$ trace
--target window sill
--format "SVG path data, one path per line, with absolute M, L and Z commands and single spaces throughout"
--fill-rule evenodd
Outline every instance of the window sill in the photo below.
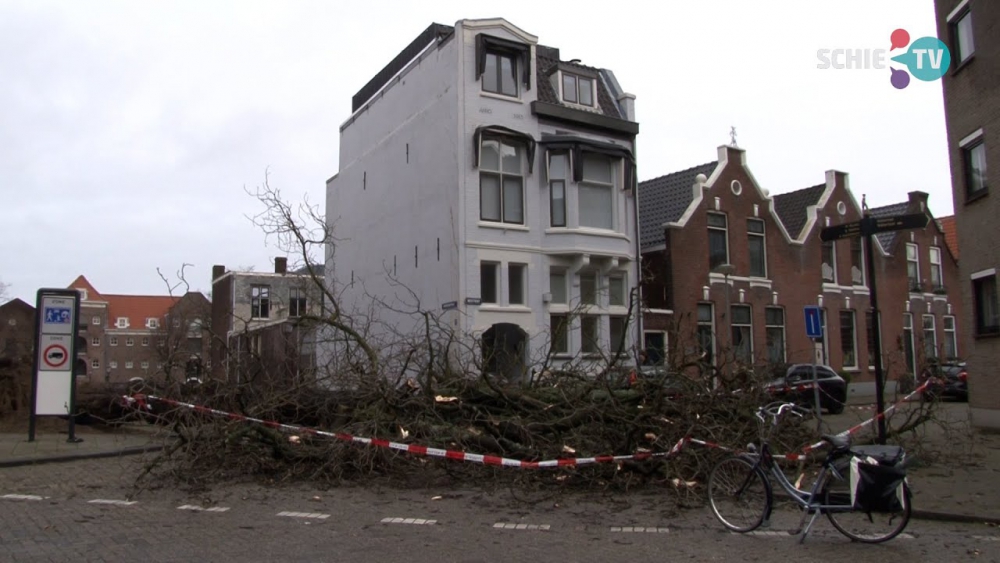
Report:
M 772 288 L 772 282 L 769 278 L 763 277 L 756 277 L 750 276 L 748 282 L 750 287 L 755 287 Z
M 997 332 L 981 333 L 974 334 L 974 340 L 980 340 L 993 339 L 1000 338 L 1000 331 Z
M 989 193 L 989 189 L 990 188 L 986 187 L 971 193 L 967 192 L 965 203 L 967 205 L 973 203 L 982 199 L 986 197 Z
M 529 232 L 530 228 L 524 225 L 520 224 L 485 221 L 480 220 L 477 225 L 481 228 L 484 228 L 519 231 L 524 232 Z
M 565 227 L 551 227 L 544 230 L 545 234 L 576 234 L 592 236 L 597 236 L 613 238 L 618 238 L 624 240 L 630 240 L 628 236 L 614 230 L 585 227 L 577 227 L 573 228 Z
M 525 101 L 519 97 L 508 96 L 503 94 L 495 93 L 490 92 L 481 90 L 480 93 L 481 97 L 489 98 L 512 103 L 515 103 L 519 105 L 524 105 Z
M 845 366 L 841 368 L 844 371 L 854 373 L 859 373 L 861 370 L 858 366 L 850 367 Z
M 495 304 L 483 304 L 478 307 L 478 311 L 483 312 L 515 313 L 531 313 L 534 311 L 529 307 L 518 305 L 509 305 L 507 306 Z

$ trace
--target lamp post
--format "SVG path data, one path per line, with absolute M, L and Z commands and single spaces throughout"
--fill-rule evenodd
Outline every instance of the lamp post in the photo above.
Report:
M 731 316 L 730 291 L 728 278 L 735 273 L 736 269 L 734 265 L 729 263 L 723 263 L 714 268 L 712 272 L 723 275 L 725 286 L 725 311 L 727 322 L 727 330 L 729 334 L 727 342 L 729 348 L 733 347 Z M 727 364 L 726 370 L 727 375 L 731 375 L 731 371 Z

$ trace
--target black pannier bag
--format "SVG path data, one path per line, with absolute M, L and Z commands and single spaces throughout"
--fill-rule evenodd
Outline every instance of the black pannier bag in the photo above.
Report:
M 855 509 L 868 513 L 886 513 L 901 512 L 903 508 L 904 484 L 906 477 L 906 469 L 900 464 L 902 453 L 901 448 L 898 453 L 894 451 L 870 452 L 876 455 L 868 455 L 863 451 L 855 451 L 850 464 L 850 476 L 852 504 Z

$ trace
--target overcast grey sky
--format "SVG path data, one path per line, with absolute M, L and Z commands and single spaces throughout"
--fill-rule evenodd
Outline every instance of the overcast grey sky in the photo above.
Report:
M 818 48 L 888 48 L 891 31 L 905 27 L 913 38 L 935 34 L 933 0 L 829 1 L 661 0 L 657 2 L 571 3 L 510 0 L 489 5 L 457 1 L 173 1 L 169 2 L 0 0 L 0 191 L 5 212 L 0 223 L 0 280 L 11 285 L 10 294 L 32 303 L 38 287 L 64 287 L 82 273 L 105 293 L 166 293 L 156 267 L 172 272 L 187 262 L 193 289 L 209 290 L 212 264 L 268 270 L 277 251 L 245 217 L 261 209 L 243 190 L 261 184 L 268 169 L 271 183 L 294 201 L 306 196 L 323 208 L 325 180 L 337 171 L 338 127 L 350 114 L 351 96 L 431 22 L 451 24 L 462 18 L 503 17 L 560 50 L 563 57 L 614 70 L 624 90 L 637 95 L 639 176 L 643 180 L 715 159 L 717 145 L 728 143 L 731 124 L 759 183 L 774 194 L 821 183 L 831 167 L 851 173 L 852 190 L 875 206 L 903 200 L 911 189 L 927 191 L 935 216 L 951 215 L 952 205 L 940 82 L 913 82 L 901 91 L 889 84 L 889 70 L 820 70 Z

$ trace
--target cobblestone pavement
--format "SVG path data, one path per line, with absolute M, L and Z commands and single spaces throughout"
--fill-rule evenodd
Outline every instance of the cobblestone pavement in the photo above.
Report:
M 782 512 L 770 530 L 755 536 L 725 533 L 706 507 L 677 511 L 673 499 L 651 493 L 612 496 L 578 495 L 516 499 L 509 491 L 492 493 L 475 490 L 404 490 L 351 487 L 324 490 L 308 487 L 221 486 L 197 495 L 173 488 L 147 489 L 129 497 L 142 457 L 94 460 L 0 470 L 0 561 L 354 561 L 471 562 L 490 561 L 606 561 L 651 560 L 710 561 L 773 561 L 778 550 L 801 561 L 857 562 L 896 560 L 921 561 L 1000 561 L 1000 529 L 980 525 L 954 524 L 913 520 L 904 536 L 880 546 L 853 544 L 822 520 L 803 546 L 780 532 L 798 520 L 792 512 Z

